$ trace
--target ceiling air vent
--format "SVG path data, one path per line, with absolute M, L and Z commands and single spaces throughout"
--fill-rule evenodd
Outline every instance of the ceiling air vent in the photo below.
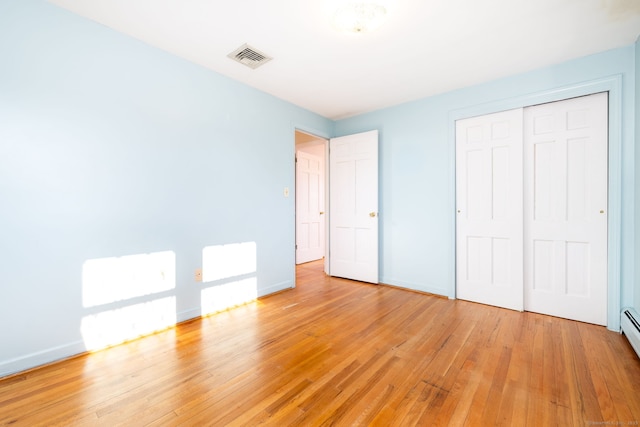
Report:
M 246 44 L 245 44 L 226 56 L 253 69 L 255 69 L 264 64 L 272 59 L 272 58 L 268 56 L 254 48 Z

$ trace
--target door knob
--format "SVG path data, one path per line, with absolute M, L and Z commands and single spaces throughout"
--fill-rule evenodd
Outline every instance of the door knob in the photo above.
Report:
M 369 216 L 373 218 L 374 216 L 375 218 L 376 214 L 375 212 L 371 212 L 370 211 Z
M 318 213 L 321 215 L 322 215 L 325 213 L 322 211 Z

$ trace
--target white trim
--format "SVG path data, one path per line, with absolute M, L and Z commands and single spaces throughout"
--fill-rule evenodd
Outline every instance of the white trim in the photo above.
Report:
M 81 355 L 88 351 L 86 346 L 83 340 L 79 340 L 70 343 L 30 353 L 26 355 L 0 362 L 0 378 L 38 367 Z M 198 318 L 202 316 L 202 307 L 194 307 L 176 313 L 176 323 L 166 329 L 174 328 L 179 324 L 186 321 Z M 266 287 L 258 288 L 258 298 L 280 291 L 293 288 L 294 284 L 292 281 L 288 280 Z
M 58 346 L 47 349 L 4 361 L 0 363 L 0 378 L 27 370 L 35 368 L 39 366 L 55 362 L 79 355 L 87 351 L 84 341 L 80 340 L 71 343 Z
M 440 286 L 436 286 L 431 283 L 421 283 L 413 282 L 391 278 L 384 276 L 380 276 L 380 283 L 383 284 L 394 287 L 405 288 L 403 289 L 415 290 L 427 293 L 438 295 L 448 295 L 448 289 Z M 455 299 L 456 298 L 448 297 L 451 299 Z
M 329 209 L 330 211 L 329 198 L 329 141 L 331 137 L 325 133 L 315 129 L 302 125 L 294 124 L 293 129 L 293 146 L 294 166 L 293 181 L 294 195 L 295 197 L 296 171 L 295 159 L 297 149 L 295 139 L 295 132 L 299 131 L 323 140 L 324 148 L 324 160 L 325 202 L 324 218 L 325 224 L 325 239 L 324 270 L 325 274 L 330 275 L 330 254 L 329 250 L 330 246 L 329 228 L 330 224 Z M 295 230 L 296 224 L 296 204 L 294 196 L 293 210 L 294 222 L 293 220 L 294 234 L 293 246 L 294 272 L 293 283 L 291 288 L 297 287 L 297 280 L 295 272 L 296 246 L 296 234 Z

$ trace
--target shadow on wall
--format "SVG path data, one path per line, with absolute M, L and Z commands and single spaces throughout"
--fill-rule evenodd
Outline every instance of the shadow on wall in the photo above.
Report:
M 179 294 L 176 290 L 176 254 L 172 251 L 159 252 L 86 260 L 82 269 L 82 292 L 83 306 L 88 313 L 81 321 L 81 332 L 86 350 L 96 350 L 115 345 L 172 327 L 177 323 L 177 299 Z M 204 316 L 255 300 L 257 296 L 257 250 L 255 242 L 249 242 L 205 247 L 202 252 L 202 270 L 203 282 L 208 286 L 200 291 L 200 313 Z

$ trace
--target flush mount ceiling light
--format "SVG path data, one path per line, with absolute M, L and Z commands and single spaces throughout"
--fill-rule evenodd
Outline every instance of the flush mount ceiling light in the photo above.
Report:
M 335 13 L 333 23 L 336 28 L 343 31 L 360 33 L 373 31 L 381 26 L 385 19 L 387 12 L 386 8 L 381 4 L 374 2 L 352 2 L 339 7 Z

